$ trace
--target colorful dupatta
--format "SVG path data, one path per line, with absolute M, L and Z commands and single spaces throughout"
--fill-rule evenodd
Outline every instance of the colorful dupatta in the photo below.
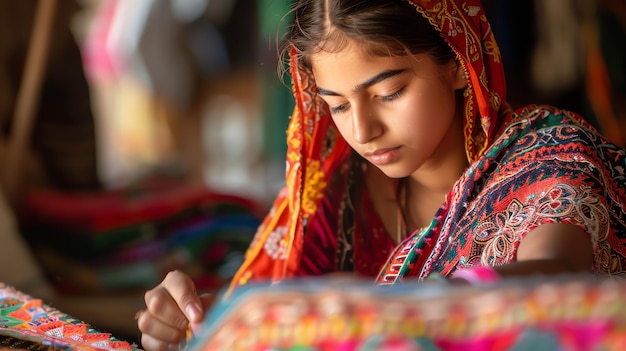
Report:
M 590 125 L 574 114 L 550 108 L 530 107 L 514 112 L 506 102 L 504 73 L 499 50 L 479 0 L 453 1 L 411 0 L 417 11 L 437 29 L 458 57 L 466 72 L 469 83 L 464 95 L 464 132 L 467 157 L 471 165 L 449 194 L 429 227 L 412 235 L 397 247 L 377 279 L 380 284 L 391 284 L 407 276 L 425 277 L 431 272 L 450 274 L 461 265 L 502 264 L 515 260 L 517 246 L 526 233 L 544 222 L 564 222 L 577 224 L 591 235 L 596 256 L 594 271 L 622 276 L 626 270 L 626 185 L 624 152 L 600 137 Z M 307 224 L 315 220 L 321 200 L 333 175 L 348 158 L 350 149 L 333 124 L 325 104 L 317 97 L 313 78 L 297 69 L 297 55 L 292 51 L 290 65 L 296 104 L 287 132 L 288 142 L 286 184 L 258 231 L 247 253 L 245 262 L 234 277 L 231 289 L 251 281 L 266 280 L 278 281 L 298 275 Z M 445 245 L 455 239 L 457 245 Z

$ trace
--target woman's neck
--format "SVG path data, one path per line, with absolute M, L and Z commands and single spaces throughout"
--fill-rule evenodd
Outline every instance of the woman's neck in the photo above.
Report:
M 468 162 L 466 154 L 462 121 L 460 115 L 451 126 L 448 133 L 430 158 L 422 166 L 409 176 L 409 180 L 413 189 L 418 190 L 422 193 L 431 194 L 447 194 L 455 183 L 465 171 L 468 165 Z
M 450 131 L 430 160 L 423 165 L 406 179 L 406 217 L 409 230 L 412 222 L 414 227 L 422 227 L 429 224 L 438 208 L 443 204 L 445 197 L 452 189 L 454 185 L 466 170 L 468 166 L 461 120 L 459 118 L 455 124 L 451 126 Z

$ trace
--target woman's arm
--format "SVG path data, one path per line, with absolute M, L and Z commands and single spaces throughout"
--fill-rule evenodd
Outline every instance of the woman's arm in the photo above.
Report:
M 593 263 L 593 249 L 589 235 L 576 225 L 561 223 L 547 223 L 539 226 L 527 234 L 520 243 L 517 255 L 517 261 L 513 263 L 496 267 L 497 272 L 503 277 L 537 274 L 558 274 L 591 272 Z

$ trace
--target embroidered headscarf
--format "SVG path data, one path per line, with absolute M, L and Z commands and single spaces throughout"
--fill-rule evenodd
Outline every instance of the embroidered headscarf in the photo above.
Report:
M 292 49 L 290 55 L 290 72 L 293 82 L 293 92 L 296 104 L 287 130 L 288 149 L 287 154 L 286 185 L 278 195 L 271 210 L 260 227 L 246 255 L 245 261 L 232 280 L 231 289 L 245 284 L 251 280 L 266 280 L 277 281 L 294 276 L 300 263 L 304 229 L 308 221 L 315 216 L 318 205 L 331 176 L 350 154 L 350 148 L 332 123 L 327 106 L 317 97 L 314 79 L 310 74 L 299 69 L 297 51 Z M 468 83 L 464 96 L 464 130 L 467 159 L 472 162 L 479 158 L 494 139 L 509 110 L 505 100 L 505 78 L 499 50 L 481 4 L 480 0 L 410 0 L 417 10 L 441 35 L 449 45 L 466 72 Z

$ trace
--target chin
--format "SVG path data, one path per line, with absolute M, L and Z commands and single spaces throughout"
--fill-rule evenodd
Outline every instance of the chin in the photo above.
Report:
M 412 172 L 401 167 L 393 166 L 375 166 L 377 167 L 387 176 L 391 178 L 404 178 L 409 176 L 413 173 Z

